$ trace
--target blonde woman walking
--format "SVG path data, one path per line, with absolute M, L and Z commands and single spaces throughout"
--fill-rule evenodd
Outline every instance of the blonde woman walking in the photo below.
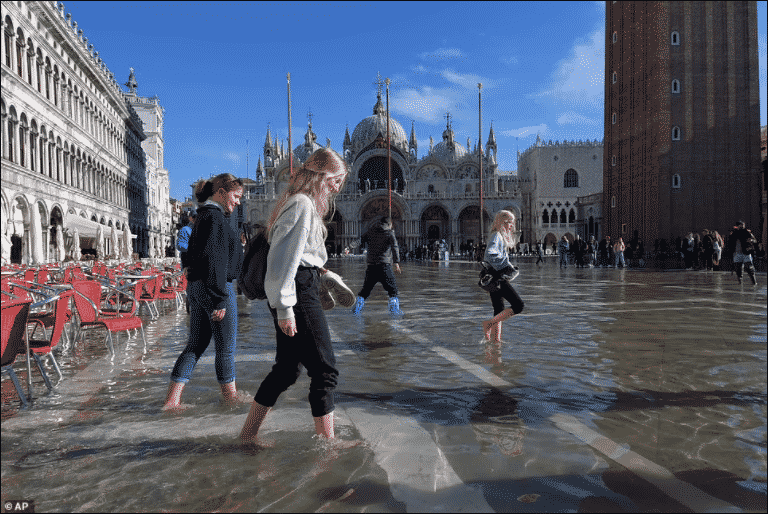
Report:
M 305 164 L 291 176 L 288 188 L 274 208 L 267 227 L 270 244 L 265 281 L 265 289 L 276 332 L 276 361 L 271 371 L 263 381 L 256 394 L 240 436 L 242 442 L 255 442 L 260 426 L 280 395 L 297 381 L 303 364 L 311 380 L 308 397 L 317 435 L 330 439 L 334 438 L 334 390 L 338 381 L 338 373 L 329 330 L 319 297 L 318 288 L 327 258 L 324 242 L 327 232 L 322 218 L 332 213 L 335 196 L 342 188 L 349 171 L 340 155 L 328 148 L 321 148 L 311 155 Z
M 514 247 L 515 219 L 513 212 L 501 210 L 495 216 L 485 254 L 484 259 L 491 267 L 494 275 L 498 276 L 498 290 L 489 293 L 494 311 L 494 317 L 483 322 L 483 332 L 486 339 L 494 343 L 501 343 L 502 322 L 512 316 L 521 312 L 524 307 L 524 303 L 511 285 L 510 281 L 504 277 L 516 274 L 516 269 L 512 267 L 508 255 L 508 249 Z M 504 300 L 510 303 L 511 308 L 504 308 Z

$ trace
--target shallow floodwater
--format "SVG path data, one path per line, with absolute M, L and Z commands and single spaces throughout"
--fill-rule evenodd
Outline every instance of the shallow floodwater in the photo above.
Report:
M 397 277 L 404 318 L 394 321 L 388 316 L 386 293 L 377 285 L 359 319 L 340 307 L 327 312 L 340 370 L 336 415 L 338 443 L 332 444 L 313 438 L 313 423 L 306 399 L 309 381 L 305 374 L 278 402 L 263 427 L 265 446 L 245 449 L 236 441 L 250 404 L 222 405 L 213 367 L 213 344 L 199 363 L 182 399 L 192 407 L 177 413 L 161 412 L 171 368 L 186 342 L 187 316 L 166 305 L 157 321 L 144 318 L 148 346 L 122 335 L 114 358 L 109 355 L 100 332 L 91 332 L 84 341 L 62 350 L 59 360 L 65 379 L 48 393 L 37 371 L 33 371 L 34 405 L 22 411 L 10 380 L 2 381 L 2 499 L 33 499 L 38 511 L 412 511 L 416 510 L 575 511 L 581 510 L 680 511 L 688 508 L 554 423 L 553 415 L 566 414 L 618 444 L 669 470 L 675 477 L 739 509 L 763 512 L 766 507 L 766 274 L 758 274 L 758 287 L 740 286 L 729 273 L 558 268 L 553 258 L 538 268 L 531 259 L 520 263 L 521 272 L 514 285 L 526 304 L 524 312 L 505 322 L 502 346 L 482 342 L 480 322 L 492 314 L 488 295 L 476 286 L 477 266 L 470 263 L 405 263 Z M 275 330 L 263 302 L 249 302 L 239 296 L 237 387 L 253 395 L 272 364 Z M 329 260 L 328 267 L 341 274 L 355 292 L 361 287 L 365 266 L 360 259 Z M 494 387 L 471 371 L 479 366 L 505 382 Z M 26 376 L 21 361 L 14 366 L 23 382 Z M 474 494 L 474 504 L 461 503 Z

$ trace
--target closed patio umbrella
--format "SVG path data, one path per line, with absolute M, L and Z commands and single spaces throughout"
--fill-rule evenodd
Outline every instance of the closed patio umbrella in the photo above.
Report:
M 104 245 L 103 228 L 100 224 L 97 229 L 96 242 L 97 260 L 103 261 L 105 252 L 104 249 Z
M 110 258 L 114 259 L 118 259 L 120 256 L 119 247 L 119 243 L 118 239 L 117 232 L 113 225 L 111 228 L 111 245 Z
M 82 254 L 80 246 L 80 239 L 79 232 L 76 227 L 73 231 L 72 243 L 71 244 L 70 254 L 73 261 L 78 261 L 82 258 Z
M 56 247 L 57 245 L 56 254 L 56 262 L 63 262 L 66 256 L 65 249 L 63 231 L 61 225 L 56 225 Z
M 131 259 L 132 255 L 132 235 L 129 226 L 124 225 L 123 235 L 122 250 L 122 258 L 127 259 Z

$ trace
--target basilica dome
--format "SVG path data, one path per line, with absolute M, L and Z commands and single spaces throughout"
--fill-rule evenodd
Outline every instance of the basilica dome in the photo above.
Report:
M 294 157 L 303 163 L 316 151 L 323 147 L 316 142 L 317 137 L 312 130 L 311 121 L 308 125 L 308 129 L 305 135 L 305 142 L 295 147 L 293 151 Z
M 386 139 L 387 131 L 386 112 L 382 104 L 380 94 L 373 110 L 373 115 L 366 118 L 358 123 L 353 132 L 351 140 L 352 147 L 357 149 L 362 148 L 373 142 L 376 137 L 380 134 Z M 408 140 L 405 132 L 401 125 L 390 115 L 389 125 L 390 133 L 390 139 L 392 146 L 397 146 L 408 149 Z
M 443 140 L 433 147 L 431 154 L 446 163 L 451 164 L 456 162 L 462 158 L 467 154 L 467 150 L 459 143 L 453 140 L 454 133 L 451 128 L 447 127 L 443 134 Z

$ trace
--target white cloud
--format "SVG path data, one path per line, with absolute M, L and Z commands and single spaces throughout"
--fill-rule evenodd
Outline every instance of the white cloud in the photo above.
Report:
M 508 57 L 503 57 L 499 60 L 505 64 L 510 65 L 518 64 L 519 63 L 519 59 L 515 56 L 510 56 Z
M 561 125 L 571 124 L 586 125 L 597 125 L 602 124 L 602 120 L 596 120 L 582 115 L 573 111 L 568 111 L 561 114 L 557 119 L 557 123 Z
M 538 134 L 543 136 L 543 135 L 547 134 L 548 128 L 546 124 L 543 123 L 538 125 L 506 130 L 500 132 L 500 134 L 510 137 L 526 137 L 535 136 Z
M 236 153 L 232 152 L 224 152 L 223 157 L 226 160 L 231 162 L 236 165 L 240 163 L 240 155 Z
M 439 48 L 435 50 L 430 52 L 424 52 L 419 55 L 420 59 L 453 59 L 465 57 L 463 53 L 460 49 L 456 48 Z
M 605 35 L 604 28 L 600 28 L 589 35 L 586 41 L 575 44 L 569 57 L 558 62 L 556 70 L 552 73 L 550 81 L 545 90 L 536 96 L 548 97 L 568 102 L 595 106 L 602 105 L 604 94 L 604 75 Z
M 461 74 L 454 71 L 453 69 L 447 68 L 441 72 L 441 76 L 446 80 L 450 82 L 461 86 L 467 89 L 477 90 L 477 84 L 482 83 L 484 89 L 487 89 L 493 85 L 489 79 L 484 79 L 478 75 L 472 74 Z
M 455 92 L 449 89 L 436 89 L 426 86 L 419 89 L 410 88 L 397 91 L 390 98 L 392 102 L 392 110 L 397 113 L 406 115 L 414 119 L 432 123 L 440 120 L 441 116 L 455 105 L 456 101 L 456 96 Z

